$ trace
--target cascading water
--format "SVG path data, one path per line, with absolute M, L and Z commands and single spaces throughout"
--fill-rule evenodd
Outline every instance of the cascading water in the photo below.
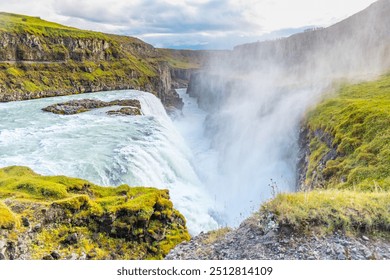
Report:
M 173 121 L 168 117 L 159 99 L 149 93 L 134 91 L 114 91 L 0 104 L 0 167 L 15 165 L 29 166 L 37 172 L 46 175 L 62 174 L 68 176 L 84 178 L 100 185 L 116 185 L 123 184 L 149 186 L 169 189 L 174 206 L 183 213 L 192 234 L 226 225 L 235 226 L 258 207 L 262 201 L 270 197 L 272 189 L 269 185 L 275 183 L 280 191 L 290 191 L 294 188 L 297 126 L 301 114 L 311 101 L 307 90 L 289 91 L 288 95 L 269 87 L 263 87 L 263 94 L 255 94 L 250 90 L 243 90 L 223 99 L 225 103 L 211 115 L 198 107 L 197 100 L 188 96 L 185 90 L 177 90 L 185 104 L 181 114 L 177 114 Z M 75 115 L 57 115 L 45 112 L 40 109 L 55 103 L 84 98 L 95 98 L 105 101 L 127 98 L 140 99 L 143 116 L 110 116 L 105 113 L 113 108 L 103 108 Z
M 169 189 L 174 205 L 186 217 L 188 227 L 193 234 L 214 228 L 218 225 L 210 215 L 212 201 L 204 190 L 196 173 L 193 168 L 193 155 L 167 115 L 160 101 L 150 93 L 135 91 L 113 91 L 79 95 L 0 104 L 0 166 L 19 165 L 28 166 L 37 172 L 46 175 L 59 174 L 83 178 L 102 185 L 116 185 L 124 183 L 134 186 L 138 185 Z M 95 98 L 106 101 L 127 98 L 140 99 L 143 116 L 108 116 L 105 112 L 111 109 L 103 108 L 75 115 L 62 116 L 41 111 L 42 108 L 54 103 L 83 98 Z
M 226 89 L 222 80 L 205 77 L 198 86 L 198 101 L 207 113 L 198 108 L 186 113 L 186 107 L 195 108 L 196 100 L 192 99 L 183 92 L 179 92 L 185 103 L 182 113 L 192 115 L 194 120 L 189 129 L 187 120 L 179 129 L 196 156 L 196 162 L 195 169 L 203 184 L 213 199 L 214 206 L 212 216 L 222 225 L 236 226 L 245 218 L 258 209 L 261 203 L 270 198 L 274 193 L 295 191 L 296 185 L 296 168 L 298 152 L 298 141 L 299 123 L 306 109 L 317 101 L 326 84 L 319 83 L 314 86 L 309 85 L 298 87 L 287 86 L 282 88 L 279 83 L 263 74 L 237 81 L 235 85 L 227 83 Z

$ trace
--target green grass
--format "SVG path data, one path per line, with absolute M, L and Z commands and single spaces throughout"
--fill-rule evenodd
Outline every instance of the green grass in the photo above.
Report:
M 328 188 L 332 188 L 356 190 L 390 190 L 390 76 L 388 75 L 377 81 L 342 87 L 337 96 L 324 101 L 308 114 L 307 125 L 312 134 L 311 140 L 312 150 L 310 162 L 315 164 L 325 155 L 330 147 L 324 148 L 325 143 L 313 135 L 314 131 L 322 130 L 333 138 L 332 146 L 337 152 L 337 158 L 327 162 L 324 170 L 316 170 L 325 176 Z M 310 173 L 306 179 L 310 181 Z
M 206 52 L 186 50 L 161 49 L 157 49 L 162 55 L 161 60 L 167 61 L 170 66 L 174 68 L 185 69 L 196 69 L 201 67 L 204 63 L 206 59 Z
M 12 78 L 16 78 L 20 77 L 24 75 L 23 71 L 14 67 L 7 67 L 6 71 L 5 69 L 5 73 L 6 73 L 12 77 Z
M 5 95 L 9 93 L 18 93 L 22 95 L 26 92 L 33 93 L 28 96 L 34 97 L 34 93 L 41 92 L 56 92 L 65 90 L 65 94 L 79 93 L 78 88 L 98 87 L 103 84 L 114 89 L 118 83 L 128 85 L 128 88 L 137 88 L 145 85 L 149 78 L 157 76 L 157 66 L 144 59 L 138 59 L 142 54 L 142 49 L 146 49 L 150 46 L 135 38 L 105 34 L 98 32 L 88 31 L 66 26 L 29 16 L 5 13 L 0 13 L 0 33 L 6 33 L 16 35 L 26 34 L 33 35 L 40 45 L 39 50 L 22 45 L 18 46 L 21 54 L 28 60 L 43 56 L 45 62 L 63 62 L 50 64 L 25 64 L 21 63 L 13 64 L 2 64 L 0 77 L 4 88 Z M 98 41 L 110 45 L 104 51 L 108 56 L 103 59 L 94 56 L 89 48 L 71 50 L 62 43 L 61 38 L 67 38 Z M 15 50 L 8 47 L 0 51 L 4 57 L 10 57 Z M 84 69 L 92 69 L 91 74 L 89 71 Z M 38 57 L 35 52 L 41 53 Z M 80 59 L 73 57 L 79 55 Z M 84 41 L 87 46 L 89 41 Z
M 17 219 L 13 212 L 1 201 L 0 202 L 0 229 L 10 229 L 14 228 L 17 223 Z
M 231 228 L 225 227 L 214 230 L 207 233 L 207 237 L 206 238 L 202 240 L 202 243 L 206 245 L 208 244 L 212 244 L 224 238 L 231 230 Z
M 64 255 L 74 252 L 83 252 L 95 251 L 95 258 L 105 259 L 109 258 L 112 250 L 124 251 L 122 258 L 131 259 L 145 258 L 150 259 L 159 259 L 166 255 L 174 246 L 183 241 L 189 239 L 189 235 L 185 226 L 185 219 L 178 211 L 174 209 L 167 190 L 159 190 L 152 188 L 122 186 L 114 187 L 101 187 L 84 180 L 62 176 L 42 176 L 25 167 L 12 166 L 0 169 L 0 227 L 5 229 L 23 231 L 16 217 L 29 217 L 31 224 L 41 223 L 48 218 L 42 217 L 42 213 L 52 213 L 50 217 L 55 217 L 55 222 L 46 226 L 39 234 L 31 246 L 33 258 L 40 258 L 57 249 Z M 81 241 L 71 247 L 60 244 L 68 235 L 75 232 L 82 235 Z M 6 206 L 5 201 L 14 208 Z
M 303 124 L 308 128 L 309 148 L 310 152 L 305 186 L 300 186 L 307 191 L 290 194 L 280 194 L 274 199 L 263 205 L 261 213 L 273 213 L 275 219 L 281 226 L 285 225 L 301 232 L 319 231 L 325 233 L 329 233 L 339 230 L 346 233 L 357 234 L 363 233 L 384 235 L 388 238 L 390 231 L 390 75 L 385 75 L 374 81 L 342 86 L 338 92 L 329 96 L 308 112 Z M 333 151 L 336 158 L 329 159 L 328 154 Z
M 89 38 L 109 39 L 105 34 L 97 32 L 87 31 L 82 30 L 43 20 L 41 18 L 23 15 L 0 12 L 0 32 L 7 32 L 19 34 L 21 33 L 25 33 L 33 35 L 49 37 L 54 37 Z
M 276 215 L 280 225 L 287 225 L 298 231 L 302 231 L 306 232 L 318 230 L 326 233 L 330 233 L 339 230 L 346 232 L 365 233 L 386 232 L 390 232 L 390 194 L 387 192 L 357 192 L 345 190 L 315 190 L 308 192 L 302 192 L 291 194 L 280 194 L 273 200 L 263 206 L 263 211 L 269 211 Z
M 121 60 L 109 61 L 100 63 L 91 61 L 87 62 L 79 62 L 69 61 L 66 63 L 56 63 L 44 65 L 38 63 L 34 63 L 21 65 L 14 65 L 7 63 L 0 63 L 0 78 L 2 85 L 7 87 L 3 94 L 5 97 L 8 93 L 19 93 L 22 95 L 29 91 L 34 98 L 34 93 L 38 93 L 43 91 L 52 92 L 63 92 L 67 94 L 81 93 L 77 86 L 81 86 L 87 89 L 90 87 L 98 87 L 103 84 L 113 88 L 119 83 L 126 85 L 130 88 L 138 88 L 148 83 L 150 78 L 157 76 L 151 68 L 135 65 L 129 60 L 123 59 Z M 83 71 L 86 67 L 92 70 L 91 73 Z

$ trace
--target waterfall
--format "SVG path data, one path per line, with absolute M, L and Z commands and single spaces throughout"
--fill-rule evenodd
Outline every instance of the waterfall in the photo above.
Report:
M 199 179 L 193 167 L 193 154 L 166 113 L 159 99 L 149 93 L 137 91 L 114 91 L 80 95 L 50 98 L 0 104 L 0 166 L 19 165 L 28 166 L 42 175 L 63 175 L 83 178 L 101 185 L 117 185 L 125 183 L 134 186 L 147 186 L 168 189 L 175 207 L 186 217 L 190 232 L 194 234 L 217 227 L 215 220 L 210 216 L 212 201 Z M 143 116 L 110 116 L 105 113 L 110 108 L 103 108 L 75 115 L 62 116 L 41 111 L 42 108 L 54 103 L 83 98 L 95 98 L 105 101 L 127 98 L 134 98 L 140 100 Z

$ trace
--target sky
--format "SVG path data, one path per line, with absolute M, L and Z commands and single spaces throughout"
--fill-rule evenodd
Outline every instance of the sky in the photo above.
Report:
M 157 47 L 162 47 L 192 49 L 231 49 L 236 45 L 288 36 L 312 27 L 327 27 L 369 6 L 374 0 L 109 0 L 0 0 L 0 11 L 39 16 L 44 19 L 79 28 L 123 35 L 135 36 Z

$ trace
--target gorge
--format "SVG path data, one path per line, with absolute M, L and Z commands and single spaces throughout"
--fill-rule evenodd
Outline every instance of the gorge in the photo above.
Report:
M 1 14 L 0 46 L 0 100 L 9 102 L 0 104 L 0 167 L 26 166 L 43 175 L 63 175 L 82 178 L 89 181 L 75 187 L 78 195 L 88 195 L 119 221 L 111 220 L 109 237 L 118 237 L 116 225 L 126 238 L 143 245 L 137 258 L 163 258 L 176 244 L 189 239 L 180 217 L 167 202 L 159 204 L 159 198 L 146 210 L 138 208 L 123 219 L 122 212 L 110 204 L 115 200 L 95 195 L 82 185 L 95 184 L 105 186 L 132 185 L 167 189 L 174 206 L 184 217 L 193 240 L 177 247 L 167 257 L 172 259 L 203 258 L 230 259 L 240 258 L 390 259 L 388 237 L 390 223 L 388 130 L 389 78 L 385 74 L 390 68 L 390 4 L 388 0 L 381 0 L 359 13 L 328 28 L 311 30 L 282 39 L 238 46 L 232 51 L 211 52 L 156 49 L 135 38 L 83 31 L 21 15 Z M 130 99 L 139 100 L 141 115 L 107 115 L 108 110 L 119 110 L 117 106 L 103 107 L 72 115 L 57 115 L 41 110 L 54 104 L 92 98 L 109 105 L 113 100 Z M 6 168 L 0 175 L 1 210 L 14 218 L 0 224 L 8 241 L 18 244 L 19 240 L 12 240 L 12 230 L 22 231 L 24 214 L 19 203 L 25 194 L 15 198 L 10 190 L 15 179 Z M 44 186 L 18 183 L 15 188 L 38 194 L 39 201 L 47 191 Z M 77 203 L 81 205 L 73 212 L 93 217 L 85 219 L 99 225 L 103 216 L 83 212 L 94 203 Z M 84 252 L 82 247 L 75 258 L 121 258 L 116 256 Z M 128 191 L 116 194 L 126 203 L 137 198 Z M 58 237 L 66 241 L 81 221 L 70 221 L 72 230 Z M 155 220 L 170 231 L 168 235 L 155 233 Z M 48 247 L 45 252 L 33 256 L 53 258 L 54 251 Z M 5 258 L 10 258 L 10 246 L 4 245 L 0 250 Z M 317 241 L 317 246 L 332 248 L 330 252 L 311 249 Z M 61 252 L 61 258 L 72 258 L 72 254 Z M 144 245 L 156 240 L 160 242 L 157 246 Z M 28 225 L 25 230 L 30 234 L 34 227 Z M 32 175 L 23 169 L 23 176 Z M 70 245 L 61 243 L 61 250 Z M 54 200 L 51 205 L 64 204 Z

